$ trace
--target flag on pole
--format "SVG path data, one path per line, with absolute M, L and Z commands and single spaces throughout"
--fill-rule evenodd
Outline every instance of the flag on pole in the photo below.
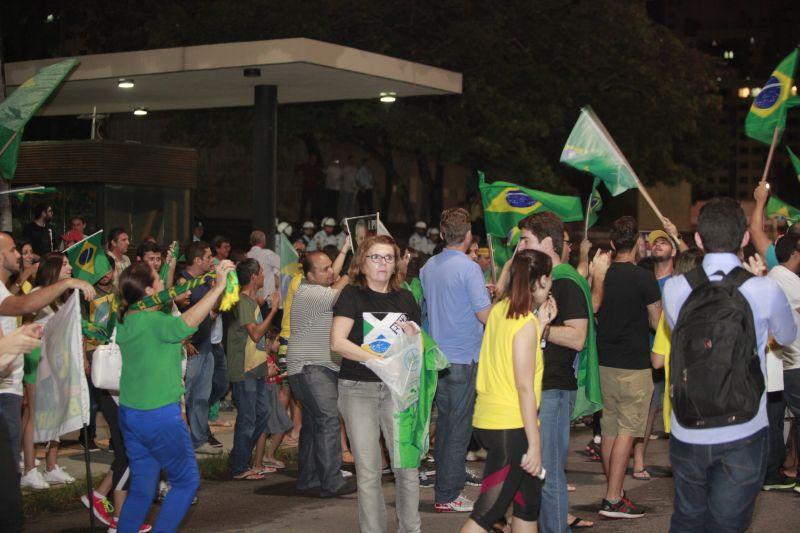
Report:
M 73 277 L 84 280 L 93 285 L 109 271 L 111 267 L 102 246 L 102 229 L 94 234 L 68 248 L 65 253 L 73 270 Z
M 588 220 L 588 227 L 592 227 L 597 221 L 599 217 L 599 212 L 603 206 L 603 200 L 598 190 L 599 178 L 595 178 L 593 187 L 591 192 L 591 196 L 588 205 L 588 210 L 587 214 Z
M 787 145 L 787 150 L 796 176 L 799 182 L 800 180 L 800 157 L 799 159 Z
M 774 132 L 778 130 L 778 142 L 785 128 L 787 109 L 798 104 L 797 99 L 791 98 L 791 92 L 794 81 L 798 55 L 796 48 L 778 65 L 755 98 L 745 121 L 745 132 L 747 136 L 768 145 L 772 143 Z
M 51 95 L 75 66 L 80 62 L 75 59 L 68 59 L 41 69 L 37 74 L 25 82 L 13 92 L 10 96 L 0 103 L 0 177 L 7 180 L 13 179 L 16 169 L 18 153 L 24 127 L 30 119 L 39 109 Z
M 786 219 L 791 226 L 800 221 L 800 210 L 794 207 L 774 196 L 769 197 L 766 207 L 766 214 L 768 218 L 776 218 L 780 217 Z
M 479 187 L 483 201 L 484 217 L 487 233 L 500 237 L 507 237 L 512 228 L 516 226 L 519 221 L 534 213 L 550 211 L 554 213 L 564 222 L 580 221 L 583 217 L 580 198 L 573 196 L 562 196 L 523 187 L 509 182 L 497 181 L 490 184 L 485 182 L 485 176 L 483 172 L 479 172 Z
M 586 172 L 602 180 L 612 196 L 616 196 L 629 189 L 638 188 L 638 178 L 627 160 L 602 123 L 590 107 L 582 107 L 580 115 L 564 147 L 560 158 L 561 162 L 580 171 Z
M 165 288 L 168 280 L 169 270 L 169 260 L 163 261 L 163 263 L 159 273 L 160 278 L 165 285 Z M 171 254 L 173 258 L 177 261 L 180 255 L 180 243 L 174 242 L 171 248 Z
M 47 442 L 58 439 L 68 433 L 79 429 L 89 421 L 89 392 L 83 365 L 83 351 L 81 331 L 81 317 L 79 305 L 79 291 L 75 290 L 63 306 L 46 322 L 41 349 L 41 356 L 37 372 L 34 423 L 34 442 Z
M 283 233 L 279 233 L 279 250 L 281 274 L 285 276 L 292 276 L 299 270 L 299 255 L 287 238 Z

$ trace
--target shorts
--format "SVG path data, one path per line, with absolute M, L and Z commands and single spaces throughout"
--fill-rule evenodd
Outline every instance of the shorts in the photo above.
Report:
M 603 414 L 601 420 L 601 427 L 603 436 L 613 437 L 621 435 L 637 438 L 644 438 L 653 390 L 652 374 L 650 369 L 634 370 L 599 366 L 603 404 Z
M 269 435 L 285 433 L 294 426 L 286 410 L 280 402 L 278 396 L 281 385 L 268 383 L 266 386 L 267 390 L 266 394 L 267 402 L 267 424 L 265 433 Z
M 541 501 L 542 483 L 540 479 L 525 472 L 520 465 L 522 456 L 527 452 L 528 444 L 524 429 L 492 430 L 475 428 L 473 433 L 477 441 L 487 452 L 484 474 L 479 497 L 475 503 L 470 517 L 480 526 L 490 531 L 494 523 L 504 518 L 508 507 L 513 501 L 513 516 L 524 521 L 534 522 L 538 520 Z
M 41 348 L 36 348 L 29 353 L 24 354 L 24 367 L 23 382 L 35 385 L 37 377 L 39 362 L 41 358 Z

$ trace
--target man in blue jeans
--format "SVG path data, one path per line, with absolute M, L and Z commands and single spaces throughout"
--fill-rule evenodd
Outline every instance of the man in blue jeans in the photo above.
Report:
M 673 412 L 671 420 L 670 456 L 675 482 L 674 510 L 670 531 L 684 533 L 714 531 L 744 531 L 751 521 L 756 499 L 763 482 L 766 470 L 768 425 L 765 388 L 756 417 L 742 423 L 709 429 L 691 429 L 681 426 Z M 728 273 L 741 264 L 737 254 L 749 241 L 744 212 L 736 201 L 725 198 L 715 198 L 702 207 L 699 216 L 695 243 L 706 252 L 702 267 L 711 280 L 717 279 L 716 272 Z M 753 316 L 761 371 L 765 376 L 765 345 L 770 334 L 781 345 L 791 344 L 798 335 L 789 302 L 774 280 L 766 277 L 753 277 L 742 284 L 739 290 L 749 303 Z M 664 310 L 667 324 L 673 329 L 683 305 L 691 293 L 690 286 L 684 275 L 667 280 L 663 294 Z
M 473 240 L 469 213 L 460 207 L 443 211 L 440 222 L 441 233 L 447 247 L 430 259 L 423 268 L 420 276 L 428 308 L 430 333 L 452 365 L 439 376 L 436 400 L 438 415 L 436 430 L 435 459 L 436 465 L 435 512 L 472 512 L 473 502 L 461 495 L 467 476 L 465 464 L 472 429 L 477 363 L 485 324 L 491 307 L 491 303 L 480 266 L 465 254 Z
M 543 484 L 538 529 L 544 533 L 562 533 L 569 530 L 568 518 L 568 496 L 565 469 L 569 445 L 570 419 L 576 395 L 577 382 L 573 365 L 577 353 L 583 350 L 587 335 L 589 312 L 586 298 L 581 288 L 572 280 L 566 277 L 553 280 L 551 292 L 558 306 L 558 315 L 544 331 L 542 337 L 546 344 L 544 348 L 544 372 L 542 380 L 542 396 L 539 411 L 540 430 L 542 449 L 542 465 L 547 473 L 547 482 Z M 552 212 L 533 214 L 519 222 L 518 226 L 521 230 L 520 248 L 540 251 L 551 257 L 554 270 L 562 264 L 561 258 L 565 246 L 569 245 L 562 221 Z M 575 519 L 575 525 L 581 524 L 581 519 Z M 559 268 L 573 268 L 566 264 Z

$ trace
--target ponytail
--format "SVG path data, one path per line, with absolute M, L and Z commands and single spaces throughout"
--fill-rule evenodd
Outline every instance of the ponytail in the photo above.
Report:
M 535 250 L 523 250 L 514 257 L 510 271 L 510 288 L 508 292 L 509 307 L 507 318 L 514 319 L 524 316 L 531 312 L 533 301 L 532 291 L 534 284 L 539 282 L 542 276 L 550 275 L 552 268 L 552 261 L 549 255 Z
M 146 287 L 152 287 L 155 280 L 155 273 L 150 265 L 143 262 L 139 261 L 134 263 L 122 272 L 119 279 L 120 300 L 117 322 L 121 324 L 124 322 L 124 317 L 133 305 L 146 296 Z

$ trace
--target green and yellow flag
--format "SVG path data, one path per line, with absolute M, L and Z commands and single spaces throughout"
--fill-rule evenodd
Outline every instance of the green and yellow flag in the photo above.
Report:
M 787 145 L 787 150 L 797 179 L 800 181 L 800 157 L 799 159 Z
M 599 217 L 599 212 L 603 206 L 603 200 L 598 190 L 598 186 L 600 181 L 599 178 L 595 178 L 588 206 L 588 227 L 592 227 L 597 221 Z
M 490 184 L 485 182 L 485 176 L 483 172 L 479 172 L 479 187 L 483 201 L 484 217 L 487 233 L 499 237 L 506 238 L 519 221 L 534 213 L 550 211 L 554 213 L 565 222 L 579 221 L 583 218 L 580 198 L 573 196 L 562 196 L 522 187 L 514 183 L 499 181 Z
M 772 143 L 774 132 L 778 130 L 778 142 L 785 128 L 787 109 L 798 104 L 797 98 L 791 98 L 791 91 L 794 81 L 799 50 L 795 49 L 775 69 L 754 100 L 745 121 L 745 133 L 749 137 L 769 145 Z
M 36 75 L 29 79 L 14 91 L 10 96 L 0 103 L 0 177 L 7 180 L 13 179 L 17 163 L 17 158 L 23 130 L 26 124 L 52 94 L 64 79 L 79 62 L 75 59 L 68 59 L 41 69 Z
M 299 256 L 297 252 L 284 234 L 280 232 L 279 236 L 279 246 L 278 253 L 280 257 L 281 275 L 292 276 L 297 273 L 300 267 L 299 262 Z
M 778 217 L 786 219 L 791 226 L 800 221 L 800 210 L 781 200 L 774 196 L 770 196 L 766 206 L 766 214 L 768 218 L 778 218 Z
M 111 267 L 102 246 L 102 229 L 94 234 L 68 248 L 65 252 L 73 271 L 73 277 L 84 280 L 93 285 L 109 271 Z
M 612 196 L 616 196 L 629 189 L 638 188 L 638 178 L 619 148 L 600 120 L 589 106 L 581 108 L 580 115 L 563 149 L 560 160 L 564 164 L 583 172 L 588 173 L 603 181 Z

